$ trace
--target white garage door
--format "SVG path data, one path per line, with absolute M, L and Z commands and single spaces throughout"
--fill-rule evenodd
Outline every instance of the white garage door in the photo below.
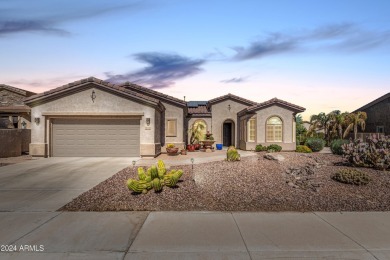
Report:
M 52 156 L 63 157 L 138 157 L 140 153 L 140 120 L 128 119 L 54 119 L 53 124 L 53 151 Z

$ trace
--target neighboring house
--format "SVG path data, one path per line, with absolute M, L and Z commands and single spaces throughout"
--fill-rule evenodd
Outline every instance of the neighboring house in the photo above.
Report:
M 26 97 L 30 97 L 36 93 L 30 92 L 25 90 L 2 84 L 0 84 L 0 128 L 16 128 L 23 129 L 21 128 L 29 129 L 31 120 L 30 113 L 30 107 L 26 106 L 23 101 Z
M 171 143 L 183 148 L 188 141 L 189 136 L 188 131 L 194 124 L 203 123 L 206 127 L 205 131 L 213 133 L 216 143 L 222 143 L 226 146 L 233 145 L 246 150 L 254 149 L 257 143 L 268 144 L 275 143 L 279 144 L 286 150 L 295 150 L 295 114 L 306 109 L 281 100 L 275 99 L 262 103 L 258 103 L 230 94 L 207 101 L 196 101 L 188 102 L 130 83 L 116 85 L 94 78 L 87 78 L 28 98 L 24 101 L 31 107 L 32 123 L 32 140 L 30 146 L 30 154 L 37 156 L 156 156 L 165 150 L 166 144 Z
M 355 112 L 359 111 L 363 111 L 367 113 L 367 118 L 366 122 L 365 133 L 383 133 L 386 135 L 390 135 L 390 93 L 388 93 L 354 111 Z

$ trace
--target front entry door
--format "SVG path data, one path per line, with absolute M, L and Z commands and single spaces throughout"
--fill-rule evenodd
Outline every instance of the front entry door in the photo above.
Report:
M 232 144 L 232 123 L 224 123 L 223 126 L 223 146 L 231 146 Z

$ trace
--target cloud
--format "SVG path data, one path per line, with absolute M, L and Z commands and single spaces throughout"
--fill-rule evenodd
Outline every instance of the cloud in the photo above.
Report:
M 69 35 L 71 34 L 67 31 L 57 28 L 53 27 L 48 21 L 40 21 L 24 20 L 20 20 L 18 21 L 0 21 L 0 36 L 2 35 L 21 32 L 42 32 L 50 34 L 54 34 L 64 36 Z
M 201 66 L 206 62 L 204 59 L 193 59 L 175 54 L 162 53 L 156 52 L 146 52 L 144 53 L 139 53 L 132 55 L 137 61 L 148 64 L 146 67 L 139 71 L 115 75 L 112 73 L 105 73 L 108 78 L 107 80 L 111 82 L 118 83 L 128 81 L 135 83 L 148 85 L 155 89 L 165 88 L 175 84 L 175 80 L 182 79 L 200 73 L 202 70 Z
M 43 1 L 39 2 L 35 1 L 15 0 L 8 2 L 7 8 L 0 9 L 0 36 L 24 32 L 38 32 L 62 36 L 72 34 L 61 28 L 61 24 L 71 21 L 86 19 L 106 15 L 112 13 L 125 12 L 129 15 L 129 12 L 138 11 L 147 7 L 147 4 L 133 1 L 133 2 L 124 4 L 119 1 L 98 2 L 92 5 L 88 2 L 70 0 L 61 2 L 55 1 Z
M 238 78 L 235 77 L 230 79 L 220 81 L 220 82 L 228 84 L 229 83 L 242 83 L 247 81 L 247 79 L 242 77 L 238 77 Z
M 297 40 L 280 34 L 270 34 L 266 39 L 259 41 L 252 42 L 248 47 L 235 47 L 232 49 L 236 51 L 236 54 L 233 59 L 238 61 L 251 59 L 264 57 L 264 56 L 276 54 L 286 52 L 290 52 L 294 50 L 298 47 L 297 44 Z
M 231 48 L 236 52 L 232 59 L 238 61 L 262 58 L 266 56 L 274 55 L 284 53 L 290 53 L 300 51 L 332 51 L 351 52 L 364 51 L 384 46 L 388 46 L 390 42 L 390 31 L 376 31 L 364 29 L 355 24 L 349 23 L 343 23 L 319 27 L 314 29 L 292 33 L 287 33 L 273 32 L 258 40 L 251 43 L 246 47 L 240 46 Z

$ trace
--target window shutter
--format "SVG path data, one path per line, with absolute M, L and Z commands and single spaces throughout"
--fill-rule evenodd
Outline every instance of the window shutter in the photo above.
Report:
M 167 136 L 173 137 L 177 135 L 177 121 L 175 120 L 167 120 L 167 124 L 166 135 Z

